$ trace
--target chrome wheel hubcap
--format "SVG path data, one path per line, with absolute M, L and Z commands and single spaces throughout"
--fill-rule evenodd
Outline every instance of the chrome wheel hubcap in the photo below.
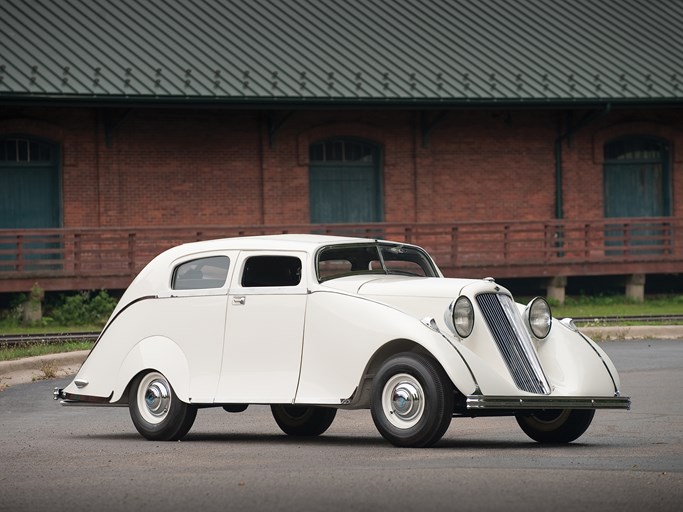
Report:
M 138 404 L 138 408 L 143 418 L 148 422 L 153 424 L 157 424 L 163 421 L 167 415 L 171 404 L 171 392 L 170 385 L 163 375 L 157 372 L 151 372 L 144 377 L 140 383 L 137 394 Z
M 421 384 L 412 375 L 406 374 L 398 374 L 391 377 L 384 386 L 382 397 L 382 404 L 385 415 L 390 422 L 395 426 L 402 429 L 410 428 L 418 423 L 424 412 L 425 403 L 424 398 L 424 393 Z
M 159 416 L 163 414 L 167 411 L 169 402 L 169 396 L 168 391 L 162 382 L 154 381 L 147 389 L 145 396 L 145 402 L 150 413 L 156 416 Z

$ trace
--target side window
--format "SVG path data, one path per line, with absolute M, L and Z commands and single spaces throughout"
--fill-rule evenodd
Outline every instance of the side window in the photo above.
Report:
M 229 258 L 226 256 L 215 256 L 192 260 L 179 265 L 174 269 L 171 288 L 175 290 L 190 290 L 220 288 L 224 285 L 227 277 L 229 266 Z
M 243 287 L 295 286 L 299 284 L 301 280 L 301 272 L 302 264 L 299 258 L 291 256 L 254 256 L 247 259 L 245 265 L 241 283 Z

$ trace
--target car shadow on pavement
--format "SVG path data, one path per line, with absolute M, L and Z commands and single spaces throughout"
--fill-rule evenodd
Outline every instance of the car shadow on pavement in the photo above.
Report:
M 262 444 L 287 446 L 296 445 L 342 447 L 380 447 L 384 446 L 391 449 L 405 449 L 395 447 L 378 435 L 359 436 L 327 435 L 316 437 L 299 437 L 280 434 L 226 433 L 205 433 L 199 432 L 189 434 L 180 441 L 184 443 L 228 443 L 245 445 L 254 444 Z M 600 446 L 600 443 L 541 444 L 531 441 L 471 439 L 443 439 L 428 449 L 433 450 L 457 449 L 464 450 L 470 449 L 523 451 L 528 453 L 529 450 L 571 450 L 594 449 Z M 69 436 L 73 439 L 95 441 L 99 440 L 118 441 L 126 440 L 130 441 L 149 442 L 135 432 L 127 432 L 115 434 L 94 434 Z

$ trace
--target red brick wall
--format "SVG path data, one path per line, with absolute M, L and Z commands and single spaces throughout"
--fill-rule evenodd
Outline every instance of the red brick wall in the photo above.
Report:
M 564 112 L 540 110 L 504 110 L 452 111 L 441 117 L 438 112 L 349 110 L 333 111 L 274 112 L 272 120 L 281 125 L 270 142 L 267 113 L 241 110 L 146 109 L 119 110 L 108 114 L 113 127 L 110 147 L 106 145 L 104 112 L 93 109 L 5 108 L 0 119 L 0 134 L 24 134 L 50 138 L 62 146 L 62 188 L 64 225 L 69 227 L 108 226 L 277 224 L 308 223 L 308 148 L 311 143 L 334 135 L 366 138 L 382 147 L 383 161 L 384 219 L 389 222 L 547 219 L 555 215 L 555 139 L 568 128 Z M 597 118 L 562 142 L 564 214 L 567 219 L 603 217 L 602 147 L 607 140 L 625 134 L 657 135 L 672 143 L 672 191 L 675 216 L 683 216 L 683 115 L 677 111 L 657 110 L 612 111 Z M 575 124 L 585 113 L 572 115 Z

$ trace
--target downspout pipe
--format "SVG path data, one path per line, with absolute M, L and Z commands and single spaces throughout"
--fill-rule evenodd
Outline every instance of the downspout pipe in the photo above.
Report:
M 569 139 L 581 129 L 603 116 L 608 114 L 611 110 L 611 103 L 607 103 L 603 110 L 592 111 L 588 113 L 574 125 L 569 124 L 569 128 L 562 134 L 556 138 L 554 147 L 555 155 L 555 178 L 556 188 L 555 215 L 556 219 L 561 219 L 564 217 L 563 206 L 563 192 L 562 188 L 563 182 L 562 149 L 562 145 L 565 139 Z
M 556 184 L 555 219 L 563 219 L 563 198 L 562 183 L 563 179 L 562 166 L 562 153 L 561 149 L 562 143 L 562 135 L 555 140 L 555 180 Z

